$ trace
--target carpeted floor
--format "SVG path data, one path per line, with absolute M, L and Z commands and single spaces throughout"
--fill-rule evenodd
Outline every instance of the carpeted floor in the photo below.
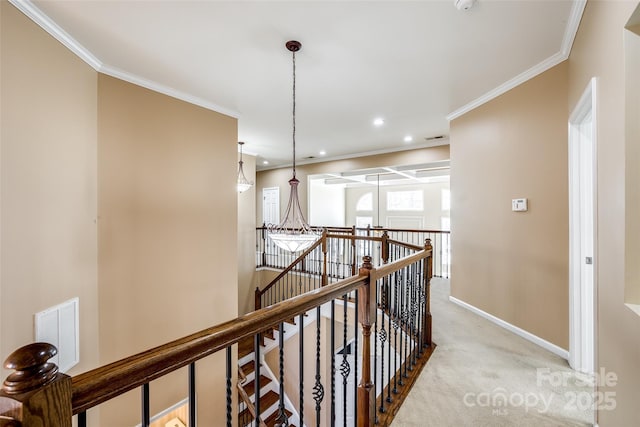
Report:
M 449 301 L 449 280 L 433 278 L 432 286 L 433 337 L 437 347 L 406 400 L 393 421 L 392 427 L 420 426 L 425 427 L 471 426 L 475 427 L 522 426 L 589 426 L 593 424 L 593 413 L 590 409 L 592 388 L 585 377 L 572 371 L 565 360 L 543 349 Z

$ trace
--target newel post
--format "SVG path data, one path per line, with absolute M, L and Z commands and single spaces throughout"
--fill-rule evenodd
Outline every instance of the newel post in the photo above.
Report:
M 359 276 L 367 276 L 367 282 L 364 288 L 361 289 L 362 295 L 359 306 L 359 317 L 362 328 L 362 376 L 359 384 L 357 397 L 358 401 L 358 427 L 367 427 L 375 424 L 375 384 L 373 384 L 371 377 L 370 351 L 371 343 L 371 326 L 375 321 L 377 313 L 376 306 L 376 283 L 370 256 L 363 256 L 363 264 L 359 271 Z
M 424 340 L 425 346 L 431 346 L 432 340 L 432 316 L 430 310 L 430 281 L 432 276 L 433 260 L 433 248 L 431 244 L 431 240 L 428 237 L 425 241 L 424 250 L 430 252 L 424 263 L 424 271 L 423 276 L 425 297 L 423 322 Z
M 0 390 L 0 416 L 8 418 L 13 422 L 4 422 L 4 426 L 13 426 L 72 427 L 72 395 L 71 378 L 64 374 L 59 373 L 56 364 L 46 362 L 57 354 L 57 350 L 53 345 L 45 343 L 33 343 L 18 349 L 8 356 L 4 364 L 5 368 L 15 370 L 5 380 Z

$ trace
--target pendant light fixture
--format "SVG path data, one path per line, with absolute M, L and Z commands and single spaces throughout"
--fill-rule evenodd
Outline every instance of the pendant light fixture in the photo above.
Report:
M 293 156 L 292 177 L 289 181 L 290 189 L 290 195 L 284 218 L 278 225 L 272 224 L 268 226 L 268 235 L 277 246 L 287 251 L 294 253 L 302 251 L 308 248 L 319 239 L 320 235 L 313 231 L 306 221 L 301 210 L 298 197 L 298 187 L 299 181 L 296 177 L 296 154 L 295 150 L 296 120 L 296 70 L 295 53 L 301 49 L 301 43 L 297 41 L 287 41 L 286 48 L 292 53 L 293 75 L 292 118 L 293 130 L 292 134 Z
M 242 149 L 244 142 L 237 142 L 240 147 L 240 158 L 238 171 L 237 178 L 237 191 L 240 193 L 246 191 L 253 186 L 253 182 L 249 181 L 246 177 L 243 170 Z

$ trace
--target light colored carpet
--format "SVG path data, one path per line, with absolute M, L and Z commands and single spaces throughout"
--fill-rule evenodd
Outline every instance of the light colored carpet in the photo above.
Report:
M 475 427 L 522 426 L 590 426 L 593 422 L 593 412 L 589 409 L 592 390 L 583 377 L 569 368 L 567 361 L 543 349 L 449 301 L 449 280 L 433 278 L 432 285 L 433 338 L 437 347 L 392 423 L 392 427 L 424 427 L 471 426 Z

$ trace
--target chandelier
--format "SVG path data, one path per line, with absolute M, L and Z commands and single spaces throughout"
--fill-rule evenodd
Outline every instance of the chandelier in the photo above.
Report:
M 308 248 L 319 239 L 320 235 L 313 231 L 306 221 L 302 213 L 298 197 L 298 187 L 299 181 L 296 177 L 296 161 L 295 146 L 296 124 L 296 70 L 295 53 L 301 49 L 301 43 L 297 41 L 287 41 L 286 48 L 292 53 L 293 75 L 292 129 L 293 155 L 292 178 L 288 181 L 290 186 L 290 194 L 284 218 L 278 225 L 272 224 L 268 225 L 268 235 L 277 246 L 292 253 L 300 252 Z
M 244 142 L 238 142 L 240 149 L 240 158 L 238 171 L 237 178 L 237 191 L 240 193 L 246 191 L 253 186 L 253 182 L 249 181 L 246 177 L 243 170 L 242 149 Z

